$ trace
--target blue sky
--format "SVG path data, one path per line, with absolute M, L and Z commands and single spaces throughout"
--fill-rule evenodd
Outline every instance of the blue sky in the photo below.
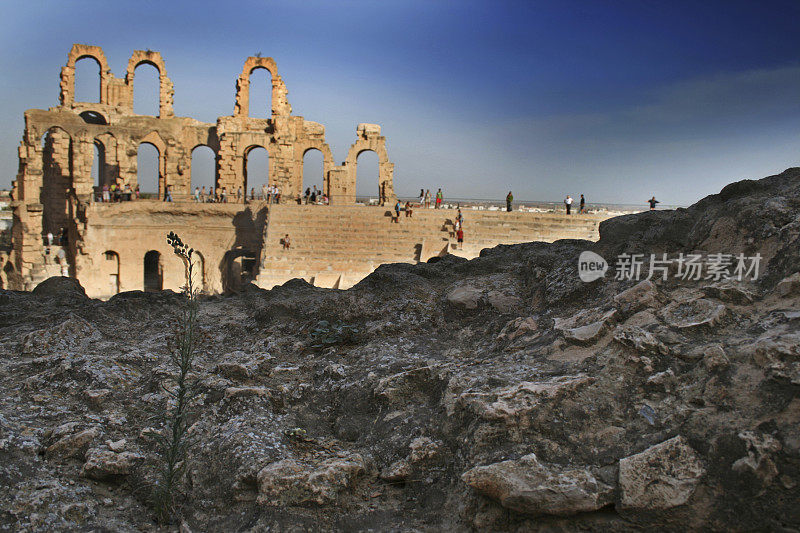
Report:
M 336 161 L 344 160 L 359 121 L 381 124 L 395 168 L 395 188 L 403 196 L 441 187 L 449 197 L 502 198 L 511 189 L 517 199 L 555 200 L 583 193 L 591 201 L 641 204 L 653 194 L 665 204 L 688 204 L 738 179 L 763 177 L 800 164 L 800 2 L 789 0 L 750 2 L 705 0 L 701 2 L 641 0 L 575 1 L 366 1 L 118 2 L 79 0 L 10 2 L 2 3 L 0 118 L 6 126 L 0 133 L 0 187 L 8 187 L 17 170 L 17 147 L 22 134 L 24 109 L 57 106 L 59 71 L 73 42 L 101 45 L 115 75 L 122 76 L 133 49 L 160 50 L 175 88 L 175 114 L 210 121 L 233 112 L 235 82 L 247 55 L 273 56 L 287 85 L 294 113 L 323 124 Z M 366 160 L 359 175 L 359 192 L 375 193 L 374 161 Z

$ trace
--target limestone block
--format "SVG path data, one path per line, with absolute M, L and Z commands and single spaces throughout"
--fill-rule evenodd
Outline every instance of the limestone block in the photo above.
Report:
M 619 461 L 619 484 L 621 492 L 620 509 L 638 509 L 661 510 L 667 509 L 685 504 L 691 497 L 705 472 L 703 465 L 696 453 L 680 435 Z
M 462 480 L 478 492 L 497 501 L 504 507 L 518 512 L 539 515 L 543 514 L 565 516 L 594 511 L 611 502 L 613 497 L 613 489 L 595 478 L 589 470 L 584 468 L 569 468 L 542 464 L 534 453 L 516 459 L 473 468 L 462 475 Z

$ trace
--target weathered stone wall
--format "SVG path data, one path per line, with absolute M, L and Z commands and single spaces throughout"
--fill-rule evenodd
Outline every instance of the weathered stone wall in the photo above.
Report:
M 271 288 L 294 278 L 302 278 L 316 286 L 344 289 L 352 286 L 365 277 L 381 264 L 393 262 L 417 263 L 449 253 L 467 258 L 477 257 L 482 249 L 502 244 L 514 244 L 533 241 L 551 242 L 565 238 L 597 240 L 599 223 L 609 217 L 601 215 L 568 216 L 564 214 L 463 210 L 465 239 L 462 247 L 458 247 L 454 227 L 457 211 L 452 209 L 415 209 L 410 219 L 402 213 L 398 224 L 391 223 L 391 212 L 381 208 L 362 206 L 273 206 L 270 212 L 257 282 L 260 287 Z M 289 234 L 291 247 L 285 250 L 281 241 Z

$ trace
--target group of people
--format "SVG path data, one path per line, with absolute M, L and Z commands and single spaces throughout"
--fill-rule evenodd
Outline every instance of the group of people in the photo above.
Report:
M 420 207 L 429 208 L 431 207 L 431 202 L 432 198 L 429 188 L 428 190 L 420 189 L 419 198 L 419 203 Z M 443 197 L 442 189 L 440 187 L 435 195 L 435 199 L 434 208 L 438 209 L 442 207 Z
M 327 205 L 329 202 L 328 196 L 321 191 L 323 190 L 318 190 L 315 185 L 310 188 L 306 189 L 302 199 L 302 204 L 320 204 Z
M 140 191 L 138 184 L 133 190 L 129 184 L 125 184 L 124 187 L 116 183 L 112 184 L 105 184 L 100 188 L 99 195 L 100 202 L 107 203 L 129 201 L 135 199 L 139 199 Z
M 574 199 L 568 194 L 564 201 L 566 208 L 566 214 L 569 215 L 571 214 L 571 209 Z M 582 214 L 586 213 L 586 203 L 585 198 L 583 194 L 580 195 L 579 209 L 578 213 Z
M 241 186 L 237 188 L 235 195 L 230 196 L 226 187 L 218 187 L 215 189 L 210 186 L 207 192 L 205 186 L 195 188 L 193 197 L 196 203 L 228 203 L 229 201 L 237 203 L 247 203 L 256 199 L 265 200 L 271 203 L 280 203 L 281 194 L 280 187 L 263 185 L 261 189 L 261 193 L 257 196 L 255 188 L 251 187 L 249 194 Z M 168 186 L 164 201 L 172 201 L 171 186 Z

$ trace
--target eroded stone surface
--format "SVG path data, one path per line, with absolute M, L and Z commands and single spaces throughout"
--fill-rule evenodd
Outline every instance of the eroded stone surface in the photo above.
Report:
M 597 510 L 612 501 L 613 488 L 599 481 L 586 469 L 565 468 L 541 463 L 533 453 L 516 460 L 505 461 L 486 466 L 476 467 L 462 474 L 462 480 L 471 487 L 482 494 L 496 500 L 505 507 L 523 513 L 532 514 L 569 515 Z
M 619 484 L 621 492 L 620 509 L 649 509 L 660 510 L 667 509 L 685 504 L 691 497 L 705 472 L 705 468 L 695 452 L 682 437 L 677 436 L 634 455 L 621 459 L 619 465 Z

